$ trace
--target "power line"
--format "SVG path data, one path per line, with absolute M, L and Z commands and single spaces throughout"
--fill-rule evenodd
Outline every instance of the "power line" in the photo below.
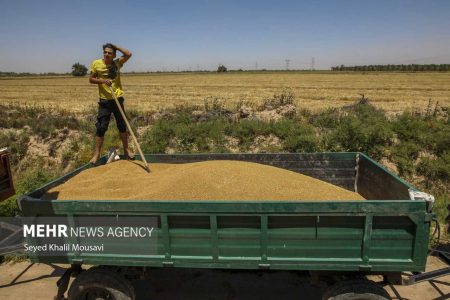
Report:
M 286 65 L 286 70 L 289 70 L 289 64 L 291 60 L 289 59 L 285 59 Z

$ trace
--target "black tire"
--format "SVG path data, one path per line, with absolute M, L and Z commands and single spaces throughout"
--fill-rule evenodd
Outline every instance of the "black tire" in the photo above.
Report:
M 129 280 L 128 280 L 114 270 L 102 267 L 95 267 L 83 272 L 79 274 L 70 287 L 68 294 L 68 300 L 84 300 L 97 299 L 120 300 L 135 300 L 135 296 L 134 289 Z
M 380 286 L 375 283 L 375 282 L 363 279 L 354 279 L 336 283 L 326 290 L 321 300 L 391 300 L 391 298 L 387 292 Z

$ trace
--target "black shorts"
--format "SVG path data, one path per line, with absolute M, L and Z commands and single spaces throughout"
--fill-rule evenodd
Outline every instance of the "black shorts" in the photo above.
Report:
M 116 122 L 117 127 L 120 133 L 126 132 L 126 124 L 124 120 L 121 115 L 116 103 L 115 100 L 100 99 L 98 103 L 99 104 L 98 109 L 98 113 L 96 127 L 96 136 L 100 137 L 104 136 L 108 128 L 110 120 L 111 114 L 113 112 Z M 124 104 L 124 97 L 119 97 L 118 99 L 121 106 L 125 113 L 123 102 Z

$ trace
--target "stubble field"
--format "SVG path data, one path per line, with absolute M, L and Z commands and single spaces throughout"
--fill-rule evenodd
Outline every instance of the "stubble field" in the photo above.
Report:
M 295 101 L 299 108 L 305 108 L 315 112 L 330 107 L 340 107 L 352 103 L 364 94 L 377 107 L 389 113 L 397 113 L 407 110 L 425 110 L 430 99 L 435 103 L 445 107 L 450 105 L 450 73 L 380 73 L 282 72 L 231 72 L 226 74 L 210 73 L 161 73 L 141 75 L 122 75 L 122 81 L 125 89 L 127 106 L 141 111 L 150 111 L 182 104 L 203 104 L 205 99 L 209 97 L 222 99 L 226 105 L 232 107 L 239 102 L 259 103 L 265 98 L 269 98 L 287 88 L 295 94 Z M 61 77 L 12 78 L 0 79 L 0 104 L 35 104 L 46 107 L 60 108 L 79 112 L 96 106 L 97 92 L 96 86 L 88 83 L 88 78 Z

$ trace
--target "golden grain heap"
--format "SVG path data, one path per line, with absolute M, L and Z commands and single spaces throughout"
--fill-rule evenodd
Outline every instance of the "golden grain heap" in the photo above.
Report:
M 151 173 L 146 172 L 140 162 L 122 160 L 113 163 L 92 168 L 83 171 L 66 182 L 49 190 L 43 198 L 48 199 L 73 200 L 364 200 L 360 195 L 317 179 L 280 168 L 254 163 L 238 161 L 209 161 L 181 164 L 171 164 L 155 163 L 150 165 Z

